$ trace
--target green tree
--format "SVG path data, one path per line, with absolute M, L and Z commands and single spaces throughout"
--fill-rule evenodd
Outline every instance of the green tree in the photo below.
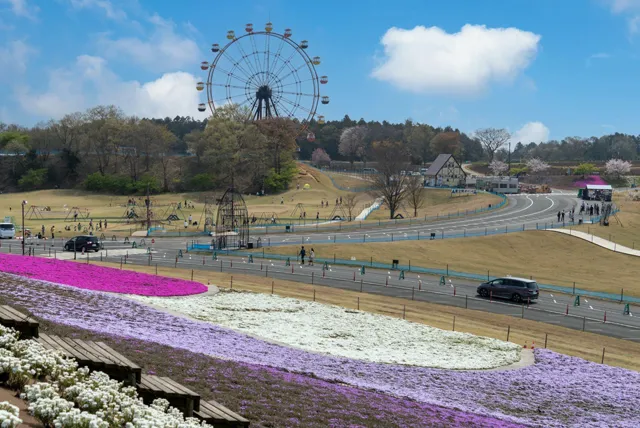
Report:
M 42 188 L 45 184 L 47 180 L 48 168 L 42 168 L 40 169 L 30 169 L 18 180 L 18 184 L 22 190 L 36 190 Z
M 594 173 L 598 170 L 597 169 L 596 165 L 591 163 L 582 163 L 578 165 L 578 166 L 575 170 L 575 174 L 583 176 L 583 177 Z

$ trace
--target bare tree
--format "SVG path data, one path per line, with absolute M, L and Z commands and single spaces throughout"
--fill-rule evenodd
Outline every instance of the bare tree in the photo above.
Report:
M 407 180 L 406 189 L 407 196 L 406 198 L 406 202 L 409 207 L 413 209 L 414 213 L 414 217 L 417 217 L 417 213 L 419 209 L 423 208 L 426 202 L 424 185 L 424 181 L 422 177 L 412 176 Z
M 344 207 L 347 211 L 349 219 L 348 221 L 352 221 L 355 217 L 354 215 L 354 211 L 357 206 L 358 201 L 357 200 L 357 195 L 354 193 L 349 193 L 343 200 L 343 205 Z
M 343 130 L 340 136 L 340 142 L 338 148 L 340 154 L 347 157 L 352 166 L 356 158 L 359 158 L 363 156 L 365 147 L 365 139 L 368 133 L 367 127 L 361 126 L 356 126 L 354 127 L 350 127 Z
M 508 142 L 511 136 L 506 129 L 488 128 L 483 129 L 478 129 L 475 133 L 475 137 L 482 145 L 489 158 L 489 162 L 493 161 L 496 151 L 506 143 Z
M 401 207 L 407 195 L 406 188 L 408 177 L 404 175 L 401 175 L 401 171 L 406 170 L 408 165 L 408 154 L 404 152 L 403 146 L 400 142 L 373 142 L 372 147 L 374 158 L 378 163 L 377 166 L 379 173 L 374 175 L 372 182 L 373 189 L 370 193 L 377 199 L 380 198 L 390 211 L 390 218 L 393 219 L 396 213 Z

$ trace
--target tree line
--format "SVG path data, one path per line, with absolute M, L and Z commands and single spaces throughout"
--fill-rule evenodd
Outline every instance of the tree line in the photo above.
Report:
M 285 119 L 277 119 L 255 122 L 246 121 L 247 112 L 234 106 L 226 106 L 218 110 L 214 116 L 204 120 L 178 116 L 174 118 L 141 118 L 128 116 L 115 106 L 97 106 L 86 111 L 69 114 L 58 120 L 51 120 L 28 128 L 13 124 L 0 124 L 0 190 L 29 189 L 82 186 L 90 190 L 123 193 L 140 192 L 148 186 L 154 191 L 198 191 L 227 187 L 231 182 L 246 192 L 275 192 L 286 189 L 295 174 L 294 159 L 311 160 L 317 164 L 327 164 L 334 160 L 367 162 L 377 160 L 375 145 L 381 142 L 397 144 L 393 153 L 409 166 L 430 163 L 439 153 L 451 153 L 463 161 L 506 161 L 510 155 L 512 161 L 525 162 L 531 158 L 547 162 L 562 161 L 594 162 L 612 159 L 637 160 L 640 136 L 616 134 L 588 138 L 568 137 L 560 141 L 512 143 L 510 154 L 507 146 L 512 137 L 505 129 L 487 128 L 468 134 L 451 127 L 442 128 L 407 120 L 403 123 L 354 120 L 346 115 L 341 119 L 324 123 L 310 122 L 308 132 L 296 136 L 297 124 Z
M 29 190 L 58 187 L 82 187 L 88 190 L 121 194 L 143 193 L 148 188 L 153 192 L 186 191 L 201 191 L 225 188 L 232 184 L 244 192 L 276 192 L 284 190 L 295 174 L 296 130 L 293 122 L 283 119 L 272 119 L 255 123 L 246 120 L 248 113 L 234 106 L 224 106 L 208 119 L 200 121 L 187 117 L 177 117 L 173 119 L 150 119 L 128 116 L 115 106 L 97 106 L 86 111 L 66 115 L 59 120 L 52 120 L 28 128 L 0 123 L 0 191 Z

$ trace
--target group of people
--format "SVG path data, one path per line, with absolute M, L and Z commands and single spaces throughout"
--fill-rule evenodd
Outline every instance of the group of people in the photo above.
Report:
M 596 216 L 600 215 L 600 206 L 597 204 L 585 204 L 585 202 L 582 202 L 579 212 L 580 215 L 584 214 L 592 216 L 595 214 Z
M 305 258 L 307 255 L 307 253 L 304 246 L 302 246 L 300 251 L 299 252 L 300 259 L 301 261 L 301 265 L 305 265 Z M 315 252 L 313 248 L 311 248 L 309 254 L 309 258 L 308 265 L 310 266 L 314 266 Z
M 104 218 L 104 221 L 100 219 L 96 230 L 100 231 L 108 229 L 108 220 Z M 46 228 L 44 224 L 41 227 L 41 231 L 36 235 L 38 239 L 46 238 Z M 90 219 L 87 229 L 90 235 L 92 235 L 95 228 L 94 225 L 93 219 Z M 73 230 L 74 232 L 78 231 L 79 232 L 83 230 L 83 225 L 79 221 L 76 226 L 74 223 Z M 55 225 L 52 225 L 50 228 L 51 239 L 55 239 Z M 64 230 L 70 231 L 72 227 L 68 226 Z

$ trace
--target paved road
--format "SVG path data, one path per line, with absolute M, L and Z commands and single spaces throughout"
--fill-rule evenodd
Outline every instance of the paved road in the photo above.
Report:
M 569 210 L 579 204 L 579 200 L 572 194 L 557 193 L 538 195 L 514 195 L 508 197 L 508 205 L 501 210 L 462 217 L 417 224 L 402 223 L 397 225 L 391 224 L 361 223 L 359 228 L 341 231 L 322 232 L 316 225 L 296 226 L 291 233 L 278 233 L 259 236 L 264 246 L 272 246 L 302 244 L 344 243 L 379 242 L 422 239 L 429 239 L 432 232 L 436 239 L 455 237 L 488 235 L 514 231 L 544 229 L 553 225 L 558 226 L 557 217 L 558 211 Z M 178 238 L 171 240 L 158 240 L 163 249 L 183 249 L 192 240 L 187 238 Z M 203 244 L 211 241 L 206 238 L 200 238 L 195 240 Z

